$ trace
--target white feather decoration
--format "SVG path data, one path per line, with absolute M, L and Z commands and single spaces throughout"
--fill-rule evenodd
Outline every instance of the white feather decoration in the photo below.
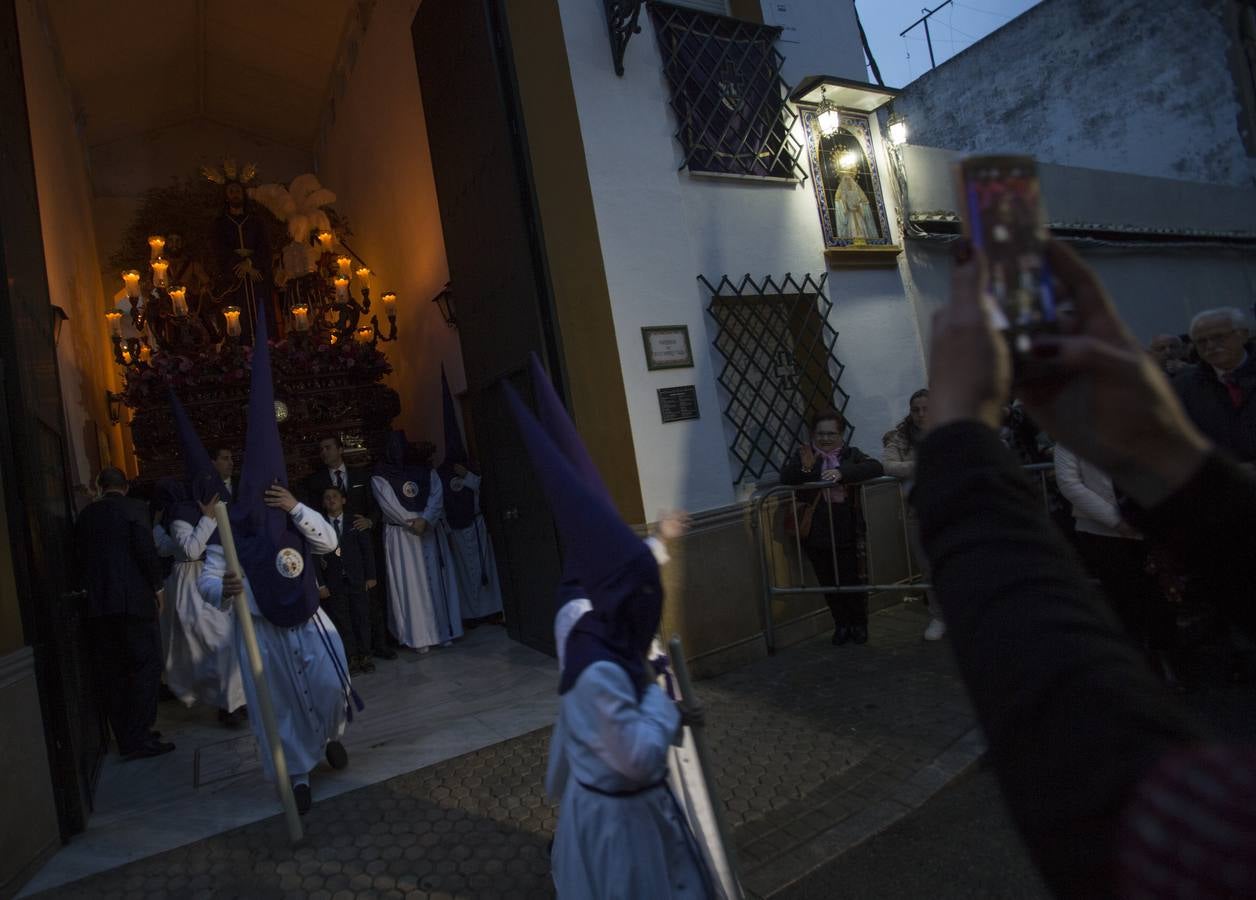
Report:
M 306 242 L 313 229 L 331 230 L 330 221 L 322 208 L 332 205 L 336 199 L 334 192 L 322 187 L 316 175 L 307 173 L 296 177 L 287 188 L 279 184 L 266 184 L 249 190 L 250 196 L 270 210 L 279 220 L 287 223 L 289 234 L 295 242 Z

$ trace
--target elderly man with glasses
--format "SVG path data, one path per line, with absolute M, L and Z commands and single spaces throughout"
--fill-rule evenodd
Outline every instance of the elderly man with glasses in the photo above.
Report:
M 1256 463 L 1256 356 L 1249 341 L 1250 331 L 1244 314 L 1235 308 L 1220 308 L 1199 313 L 1191 321 L 1190 335 L 1201 362 L 1177 375 L 1173 383 L 1188 413 L 1200 430 L 1219 446 L 1241 462 Z

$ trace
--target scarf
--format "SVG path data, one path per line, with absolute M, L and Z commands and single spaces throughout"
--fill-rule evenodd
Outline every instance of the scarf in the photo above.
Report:
M 827 453 L 821 450 L 812 443 L 812 449 L 817 459 L 821 464 L 821 473 L 832 470 L 840 469 L 842 458 L 846 448 L 844 444 L 832 451 Z M 832 487 L 823 489 L 822 494 L 826 503 L 842 503 L 846 501 L 847 495 L 845 486 L 839 483 Z

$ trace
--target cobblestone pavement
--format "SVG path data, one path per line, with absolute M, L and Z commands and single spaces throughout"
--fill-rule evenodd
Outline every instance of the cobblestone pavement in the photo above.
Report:
M 765 897 L 790 885 L 842 851 L 885 828 L 923 803 L 977 757 L 982 746 L 946 645 L 922 642 L 923 611 L 908 603 L 874 615 L 869 646 L 833 648 L 824 636 L 781 651 L 778 655 L 699 684 L 719 786 L 734 833 L 743 880 L 751 892 Z M 555 826 L 555 812 L 542 793 L 549 729 L 543 730 L 317 803 L 305 820 L 306 838 L 300 847 L 289 846 L 279 817 L 255 823 L 39 895 L 84 898 L 326 898 L 551 897 L 547 848 Z

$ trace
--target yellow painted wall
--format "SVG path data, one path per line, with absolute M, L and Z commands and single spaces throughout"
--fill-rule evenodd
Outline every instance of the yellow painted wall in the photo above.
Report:
M 507 0 L 511 45 L 522 105 L 532 170 L 576 424 L 622 515 L 632 524 L 646 521 L 601 248 L 558 4 Z

